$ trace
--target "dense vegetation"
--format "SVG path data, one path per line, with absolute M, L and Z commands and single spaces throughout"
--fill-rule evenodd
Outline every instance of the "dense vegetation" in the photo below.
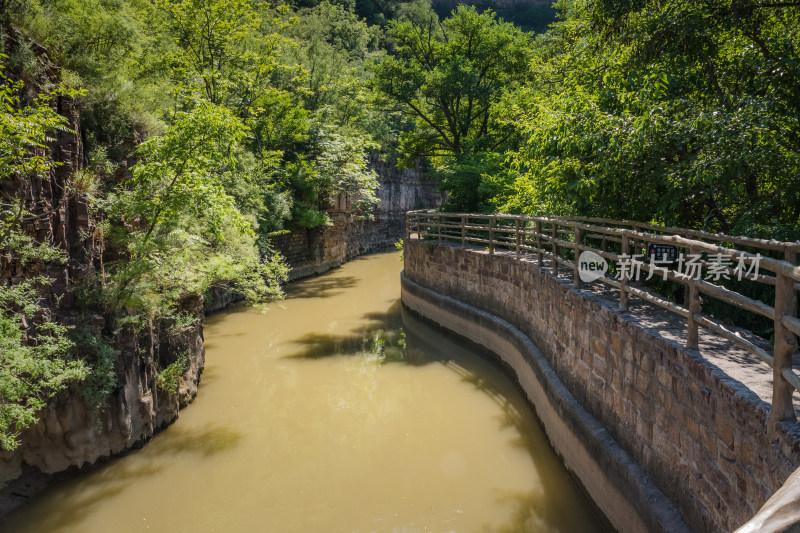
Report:
M 800 236 L 800 71 L 797 67 L 800 26 L 800 4 L 747 1 L 655 2 L 565 1 L 557 3 L 562 20 L 527 43 L 517 42 L 504 24 L 488 22 L 484 15 L 468 15 L 471 23 L 482 26 L 477 40 L 456 27 L 468 11 L 459 11 L 442 26 L 393 25 L 390 30 L 400 44 L 396 54 L 382 63 L 376 77 L 376 87 L 417 117 L 418 127 L 407 136 L 406 154 L 419 154 L 418 146 L 440 150 L 428 156 L 443 170 L 465 158 L 471 164 L 443 181 L 451 194 L 452 209 L 589 215 L 624 218 L 771 238 L 796 239 Z M 478 92 L 490 110 L 479 134 L 497 130 L 496 143 L 479 145 L 470 158 L 459 157 L 461 146 L 448 148 L 453 154 L 444 154 L 436 139 L 474 131 L 461 119 L 448 116 L 448 109 L 471 109 L 470 90 Z M 503 55 L 479 52 L 504 35 Z M 493 68 L 502 72 L 502 82 L 495 85 L 489 79 Z M 428 121 L 429 109 L 441 114 Z
M 559 0 L 559 17 L 545 33 L 528 33 L 552 21 L 552 11 L 532 8 L 506 22 L 493 11 L 461 6 L 449 14 L 433 12 L 428 0 L 295 0 L 286 4 L 252 0 L 0 0 L 3 48 L 11 52 L 0 60 L 15 75 L 0 79 L 3 93 L 0 177 L 4 182 L 47 173 L 49 163 L 36 149 L 63 122 L 44 105 L 50 91 L 80 91 L 81 129 L 87 155 L 84 168 L 73 177 L 71 189 L 89 199 L 95 224 L 92 253 L 97 272 L 81 281 L 77 293 L 84 308 L 115 317 L 105 336 L 122 327 L 145 328 L 158 321 L 185 324 L 181 302 L 216 285 L 227 285 L 262 303 L 279 296 L 285 267 L 269 245 L 271 235 L 288 229 L 329 224 L 326 208 L 338 194 L 349 194 L 360 216 L 370 217 L 377 185 L 367 157 L 381 157 L 401 165 L 420 164 L 441 183 L 451 210 L 598 215 L 789 240 L 800 238 L 800 5 L 733 0 L 657 2 L 650 0 Z M 112 388 L 102 374 L 113 371 L 107 341 L 85 333 L 67 337 L 37 309 L 36 286 L 48 280 L 35 278 L 0 290 L 2 340 L 0 426 L 3 447 L 12 447 L 18 430 L 31 423 L 44 398 L 69 381 L 84 379 L 91 366 L 99 398 Z M 3 199 L 2 249 L 27 261 L 56 260 L 60 252 L 31 241 L 21 229 L 24 191 Z M 28 97 L 21 84 L 46 77 L 34 45 L 7 46 L 6 37 L 12 25 L 48 49 L 49 58 L 61 66 L 59 87 L 33 84 L 44 100 Z M 39 359 L 48 363 L 31 370 L 24 361 Z
M 521 92 L 519 126 L 524 130 L 525 145 L 512 156 L 519 174 L 513 185 L 494 199 L 494 206 L 528 212 L 543 211 L 619 217 L 791 240 L 800 237 L 800 71 L 798 67 L 800 5 L 743 0 L 698 2 L 597 2 L 564 2 L 559 5 L 565 20 L 539 39 L 529 88 Z

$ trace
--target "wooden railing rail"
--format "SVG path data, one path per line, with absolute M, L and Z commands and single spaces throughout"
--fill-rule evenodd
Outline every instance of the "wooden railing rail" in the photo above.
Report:
M 627 311 L 631 294 L 687 319 L 687 349 L 698 349 L 699 327 L 705 327 L 758 357 L 773 369 L 773 394 L 770 421 L 797 420 L 791 397 L 794 391 L 800 391 L 800 377 L 792 369 L 791 363 L 800 331 L 797 294 L 800 289 L 800 269 L 797 265 L 800 243 L 748 238 L 636 222 L 596 218 L 453 213 L 430 211 L 410 211 L 406 219 L 406 238 L 456 244 L 462 246 L 481 245 L 492 255 L 499 249 L 513 251 L 517 259 L 532 253 L 539 267 L 548 266 L 557 276 L 561 267 L 571 270 L 574 287 L 582 287 L 580 256 L 584 252 L 593 252 L 605 260 L 609 269 L 595 279 L 619 290 L 619 310 Z M 718 319 L 702 312 L 702 296 L 706 296 L 772 320 L 774 327 L 772 354 L 758 343 L 748 339 Z M 773 306 L 714 282 L 734 278 L 774 287 L 775 295 Z M 684 287 L 684 301 L 680 303 L 637 283 L 640 273 L 679 283 Z M 647 255 L 647 246 L 668 245 L 677 255 L 677 261 L 664 261 Z M 704 267 L 709 274 L 701 280 Z

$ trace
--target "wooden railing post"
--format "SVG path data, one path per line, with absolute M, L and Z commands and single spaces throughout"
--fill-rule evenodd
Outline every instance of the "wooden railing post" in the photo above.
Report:
M 536 231 L 537 237 L 536 241 L 537 245 L 537 250 L 538 264 L 540 268 L 543 268 L 542 230 L 542 225 L 541 221 L 536 221 Z
M 575 226 L 574 231 L 574 259 L 573 286 L 578 289 L 581 285 L 581 282 L 579 268 L 579 257 L 581 253 L 581 249 L 583 244 L 583 233 L 581 229 Z
M 794 280 L 782 272 L 776 272 L 776 278 L 774 316 L 774 340 L 773 387 L 772 406 L 769 421 L 770 427 L 774 427 L 779 421 L 795 421 L 796 417 L 792 400 L 795 387 L 782 376 L 785 369 L 791 370 L 793 353 L 797 350 L 797 337 L 783 325 L 783 316 L 797 316 L 797 299 L 794 286 Z M 792 265 L 796 265 L 797 253 L 786 251 L 785 260 Z
M 558 274 L 558 244 L 555 242 L 558 237 L 558 223 L 551 223 L 551 234 L 552 242 L 551 240 L 552 260 L 552 270 L 554 275 L 557 276 Z
M 491 215 L 489 226 L 489 254 L 493 256 L 495 247 L 494 240 L 495 217 Z
M 628 278 L 627 273 L 627 268 L 620 268 L 620 293 L 619 312 L 628 312 L 628 301 L 627 282 Z M 630 254 L 630 243 L 628 235 L 622 235 L 621 251 L 621 255 L 625 256 Z
M 438 244 L 442 244 L 442 219 L 443 215 L 439 214 L 437 217 L 437 228 Z
M 521 252 L 520 247 L 521 246 L 520 239 L 520 222 L 518 216 L 515 220 L 515 234 L 516 254 L 516 258 L 519 260 L 521 256 Z
M 461 245 L 462 249 L 466 248 L 466 233 L 467 217 L 462 215 L 461 220 Z
M 694 316 L 700 313 L 702 308 L 700 292 L 693 278 L 689 278 L 688 310 L 689 312 L 687 328 L 687 337 L 686 348 L 694 350 L 699 349 L 699 337 L 698 324 Z M 688 251 L 690 256 L 694 253 L 694 248 L 689 247 Z

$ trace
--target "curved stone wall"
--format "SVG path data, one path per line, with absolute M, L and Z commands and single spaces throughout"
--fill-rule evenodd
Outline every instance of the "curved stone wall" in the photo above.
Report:
M 567 278 L 558 279 L 534 263 L 503 254 L 490 255 L 485 251 L 406 240 L 403 302 L 413 305 L 409 282 L 478 309 L 514 327 L 542 353 L 526 361 L 535 367 L 542 358 L 576 403 L 565 402 L 557 411 L 568 428 L 580 437 L 580 447 L 559 440 L 559 430 L 547 429 L 555 448 L 617 528 L 627 531 L 654 528 L 665 521 L 654 511 L 641 515 L 642 493 L 649 502 L 653 493 L 643 487 L 654 486 L 673 503 L 691 529 L 701 531 L 731 531 L 749 520 L 800 464 L 800 431 L 797 424 L 783 422 L 771 432 L 766 431 L 770 405 L 709 362 L 697 350 L 689 351 L 677 342 L 661 335 L 657 326 L 648 326 L 633 313 L 618 314 L 615 304 L 585 290 L 575 290 Z M 590 434 L 575 426 L 574 404 L 587 412 L 598 423 L 608 440 L 590 446 Z M 613 442 L 639 467 L 641 475 L 616 469 L 628 461 L 599 459 L 604 449 Z M 613 477 L 595 484 L 593 474 L 585 474 L 568 454 L 599 462 L 602 472 Z M 553 391 L 530 396 L 545 425 L 552 399 Z M 440 323 L 463 336 L 477 335 L 480 323 L 468 319 L 465 323 Z M 488 348 L 504 358 L 515 350 L 511 335 L 504 341 L 492 340 Z M 637 520 L 621 502 L 606 501 L 605 487 L 620 492 L 640 514 Z M 526 380 L 542 381 L 551 371 L 540 370 L 534 379 L 524 377 L 525 365 L 516 375 L 524 387 Z M 433 311 L 427 312 L 417 303 L 419 313 L 439 322 Z
M 566 388 L 536 346 L 521 332 L 506 321 L 451 298 L 426 289 L 402 275 L 402 300 L 405 306 L 423 317 L 488 349 L 499 356 L 512 370 L 545 429 L 553 447 L 615 529 L 624 532 L 665 532 L 676 533 L 688 530 L 679 513 L 672 504 L 653 484 L 639 466 L 610 436 L 604 427 L 583 408 Z

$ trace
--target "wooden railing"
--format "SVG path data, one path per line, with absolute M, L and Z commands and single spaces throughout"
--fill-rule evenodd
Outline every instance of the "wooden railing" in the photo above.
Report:
M 800 269 L 797 265 L 800 242 L 784 242 L 714 234 L 701 231 L 606 219 L 577 217 L 542 217 L 494 214 L 490 215 L 447 213 L 431 211 L 411 211 L 406 217 L 406 238 L 428 240 L 459 245 L 481 245 L 492 255 L 496 249 L 512 250 L 518 259 L 530 253 L 541 268 L 547 266 L 558 276 L 560 266 L 571 270 L 575 287 L 582 286 L 579 258 L 584 251 L 594 252 L 608 263 L 608 271 L 596 280 L 619 290 L 619 310 L 627 312 L 630 294 L 687 318 L 687 349 L 698 349 L 699 326 L 705 327 L 758 357 L 773 369 L 773 394 L 770 421 L 797 420 L 791 398 L 795 390 L 800 391 L 800 377 L 792 369 L 792 355 L 796 352 L 800 326 L 798 318 L 797 292 L 800 288 Z M 746 338 L 722 321 L 702 312 L 702 294 L 771 320 L 774 326 L 774 341 L 771 352 L 761 343 Z M 745 279 L 774 288 L 775 294 L 773 306 L 713 282 L 724 279 Z M 685 302 L 679 303 L 637 282 L 638 271 L 676 282 L 684 286 Z M 678 257 L 678 261 L 658 261 L 659 256 L 647 255 L 648 247 L 667 244 Z M 714 273 L 701 280 L 703 267 Z

